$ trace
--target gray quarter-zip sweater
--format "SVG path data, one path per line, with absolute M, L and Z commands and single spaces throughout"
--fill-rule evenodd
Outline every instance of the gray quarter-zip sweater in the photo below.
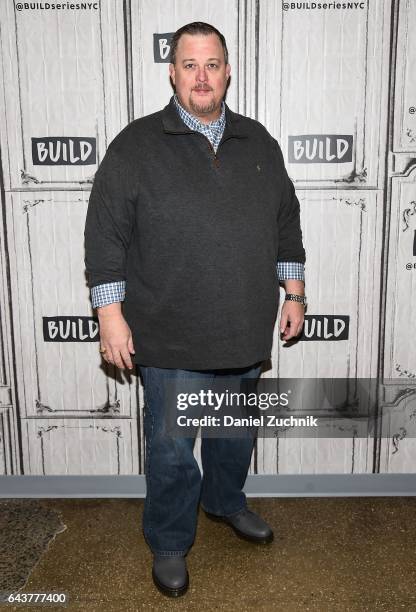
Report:
M 293 185 L 286 172 L 281 150 L 277 142 L 259 122 L 233 112 L 226 106 L 226 127 L 216 154 L 206 136 L 188 129 L 179 116 L 172 99 L 163 110 L 131 122 L 112 141 L 96 173 L 90 197 L 85 228 L 85 262 L 90 287 L 120 280 L 126 280 L 126 296 L 122 306 L 124 316 L 132 331 L 135 363 L 157 367 L 200 370 L 245 367 L 270 357 L 279 296 L 276 261 L 305 261 L 299 217 L 299 204 Z

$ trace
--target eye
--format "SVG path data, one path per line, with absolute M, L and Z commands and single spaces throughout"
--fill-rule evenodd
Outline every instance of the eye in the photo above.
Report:
M 216 64 L 210 64 L 207 66 L 211 67 L 216 68 L 214 69 L 218 68 L 218 65 Z
M 184 67 L 186 68 L 194 66 L 194 64 L 190 63 L 188 65 L 187 63 Z

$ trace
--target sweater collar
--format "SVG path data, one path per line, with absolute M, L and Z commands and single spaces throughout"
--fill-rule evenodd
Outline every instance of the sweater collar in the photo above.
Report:
M 194 131 L 187 127 L 179 115 L 174 102 L 174 96 L 172 96 L 169 102 L 162 111 L 162 120 L 163 128 L 166 133 L 177 134 L 194 133 Z M 247 132 L 244 129 L 241 119 L 239 115 L 231 111 L 225 102 L 225 112 L 226 122 L 222 141 L 230 137 L 243 138 L 248 136 Z

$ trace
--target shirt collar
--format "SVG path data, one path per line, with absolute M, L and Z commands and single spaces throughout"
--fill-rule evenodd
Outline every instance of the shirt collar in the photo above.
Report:
M 226 120 L 225 108 L 225 104 L 224 99 L 221 103 L 221 113 L 219 118 L 207 124 L 203 123 L 195 116 L 187 111 L 180 103 L 176 93 L 175 93 L 173 97 L 173 101 L 180 116 L 184 122 L 189 128 L 199 130 L 219 130 L 224 128 Z
M 170 134 L 181 134 L 192 133 L 192 130 L 186 126 L 180 117 L 174 102 L 174 96 L 172 95 L 168 104 L 162 109 L 161 114 L 162 127 L 164 132 Z M 230 110 L 225 102 L 225 111 L 226 121 L 224 133 L 224 139 L 232 137 L 239 138 L 244 138 L 248 137 L 247 121 L 245 117 Z

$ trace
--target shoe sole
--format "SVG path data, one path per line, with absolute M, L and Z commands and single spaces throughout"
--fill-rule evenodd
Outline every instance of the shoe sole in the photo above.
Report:
M 204 511 L 206 516 L 211 520 L 216 522 L 220 522 L 230 527 L 239 538 L 252 543 L 262 544 L 266 544 L 271 543 L 274 539 L 274 535 L 272 531 L 268 536 L 263 538 L 259 538 L 255 536 L 251 536 L 239 530 L 233 525 L 221 516 L 215 515 Z
M 162 594 L 171 597 L 176 598 L 174 597 L 179 597 L 185 594 L 188 589 L 189 585 L 189 576 L 188 572 L 186 582 L 182 587 L 178 588 L 171 588 L 164 585 L 158 580 L 155 574 L 154 570 L 152 570 L 152 575 L 153 581 L 155 585 Z

